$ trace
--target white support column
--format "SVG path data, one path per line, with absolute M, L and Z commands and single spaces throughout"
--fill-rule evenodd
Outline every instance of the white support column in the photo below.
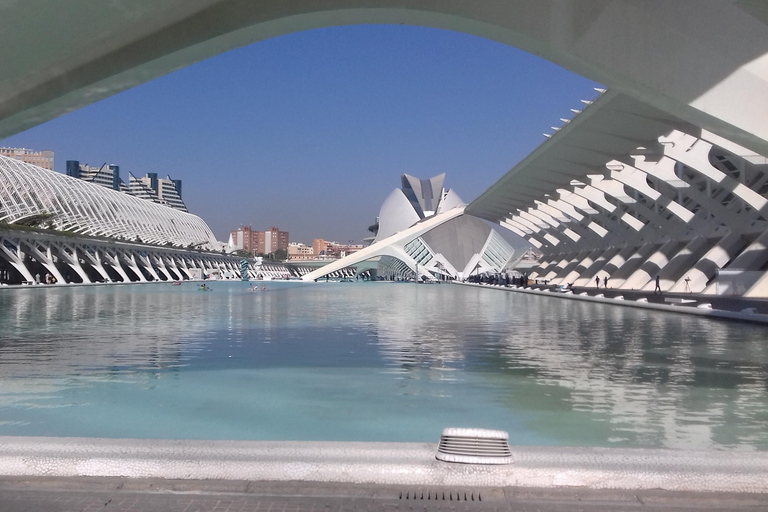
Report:
M 587 250 L 581 250 L 583 251 L 575 254 L 572 253 L 572 256 L 564 267 L 563 267 L 552 276 L 548 275 L 547 278 L 553 284 L 558 285 L 563 283 L 564 278 L 568 276 L 582 261 L 589 256 L 590 252 Z
M 592 251 L 573 268 L 569 273 L 559 280 L 558 284 L 575 284 L 578 279 L 582 277 L 587 280 L 591 280 L 594 276 L 618 250 L 614 248 L 603 249 L 599 248 Z
M 595 276 L 602 272 L 610 276 L 636 252 L 636 247 L 626 247 L 617 251 L 612 255 L 606 254 L 607 261 L 601 266 L 598 264 L 601 260 L 597 260 L 593 266 L 585 272 L 581 274 L 579 278 L 575 282 L 575 286 L 591 286 Z
M 105 249 L 100 253 L 104 256 L 101 261 L 105 261 L 111 267 L 120 275 L 124 282 L 131 282 L 131 280 L 123 267 L 121 263 L 121 256 L 118 251 L 115 250 L 113 254 L 109 252 Z
M 683 242 L 672 240 L 665 243 L 649 256 L 627 279 L 617 286 L 626 289 L 641 289 L 645 288 L 647 284 L 653 281 L 655 286 L 655 277 L 661 274 L 661 270 L 674 258 L 683 247 Z M 670 286 L 674 282 L 669 282 L 666 286 Z
M 139 253 L 135 251 L 131 251 L 131 256 L 135 262 L 146 270 L 155 281 L 161 281 L 160 277 L 155 270 L 152 264 L 151 256 L 149 255 L 144 256 Z
M 723 238 L 702 257 L 696 263 L 691 269 L 685 272 L 683 276 L 668 290 L 671 292 L 682 292 L 685 290 L 686 278 L 690 279 L 688 282 L 689 289 L 694 293 L 714 293 L 714 291 L 708 289 L 707 284 L 728 261 L 735 257 L 738 252 L 744 247 L 745 243 L 743 238 L 740 234 L 733 233 Z
M 649 243 L 636 248 L 629 258 L 619 267 L 613 273 L 608 273 L 610 278 L 614 283 L 614 287 L 619 288 L 625 288 L 634 289 L 630 286 L 624 286 L 625 281 L 655 252 L 657 245 Z
M 730 263 L 726 268 L 732 268 L 742 270 L 758 270 L 768 259 L 768 230 L 759 236 Z
M 125 252 L 118 252 L 118 256 L 120 261 L 124 262 L 132 271 L 136 275 L 139 282 L 147 282 L 147 280 L 140 268 L 138 263 L 136 260 L 135 254 L 132 251 L 127 253 Z M 126 281 L 129 282 L 131 281 L 126 274 Z
M 100 251 L 98 248 L 94 248 L 86 247 L 81 253 L 84 257 L 91 265 L 101 276 L 104 282 L 111 282 L 112 280 L 103 265 Z
M 73 245 L 62 244 L 52 244 L 60 258 L 71 267 L 80 277 L 83 283 L 90 283 L 92 282 L 80 263 L 77 250 L 77 246 Z
M 12 250 L 6 246 L 5 242 L 6 238 L 0 237 L 0 250 L 5 255 L 7 260 L 24 278 L 27 282 L 34 283 L 35 281 L 33 276 L 24 264 L 25 254 L 22 249 L 20 241 L 16 240 L 9 240 L 10 245 L 14 246 L 16 250 Z
M 180 257 L 177 263 L 177 268 L 186 275 L 186 280 L 192 279 L 192 274 L 190 270 L 189 269 L 186 258 L 182 256 L 183 257 Z M 180 277 L 184 277 L 182 276 L 180 274 Z
M 37 242 L 27 241 L 21 242 L 29 248 L 29 253 L 39 262 L 45 266 L 45 267 L 56 280 L 56 284 L 65 284 L 66 281 L 59 271 L 54 262 L 50 246 L 45 246 L 45 253 L 41 252 L 37 246 Z
M 686 291 L 686 284 L 691 284 L 685 282 L 683 275 L 697 261 L 701 254 L 702 250 L 708 246 L 710 242 L 706 237 L 697 237 L 692 240 L 681 250 L 665 265 L 659 270 L 658 274 L 660 277 L 660 285 L 662 289 L 672 292 L 676 292 L 675 286 L 679 281 L 683 280 L 683 286 L 681 291 Z M 643 289 L 649 291 L 655 290 L 655 276 L 651 276 L 654 278 L 646 284 Z
M 160 272 L 166 277 L 165 281 L 174 281 L 174 280 L 166 267 L 165 262 L 162 255 L 149 255 L 150 262 L 154 261 L 154 263 L 157 267 Z

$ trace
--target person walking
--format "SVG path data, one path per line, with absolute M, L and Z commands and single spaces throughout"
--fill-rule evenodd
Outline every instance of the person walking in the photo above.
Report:
M 596 284 L 596 288 L 599 289 L 600 280 L 599 276 L 596 276 L 595 280 Z
M 603 280 L 605 290 L 606 288 L 607 290 L 608 277 L 607 275 L 606 275 Z
M 657 274 L 655 282 L 655 288 L 654 293 L 657 294 L 657 293 L 661 295 L 662 291 L 660 287 L 660 278 Z

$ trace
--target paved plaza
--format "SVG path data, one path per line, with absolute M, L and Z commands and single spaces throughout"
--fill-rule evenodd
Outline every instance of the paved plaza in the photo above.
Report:
M 166 512 L 322 510 L 501 510 L 511 511 L 718 510 L 768 510 L 768 457 L 761 453 L 697 452 L 692 451 L 512 446 L 513 465 L 448 464 L 435 459 L 435 444 L 419 443 L 237 442 L 233 441 L 129 440 L 1 437 L 0 442 L 0 512 L 162 511 Z
M 477 510 L 525 512 L 530 511 L 689 511 L 767 510 L 768 494 L 698 493 L 651 490 L 643 491 L 591 490 L 576 488 L 524 488 L 516 487 L 478 488 L 335 484 L 327 483 L 246 481 L 36 477 L 30 478 L 6 478 L 0 478 L 0 512 L 55 512 L 112 511 L 150 512 L 307 511 L 388 511 Z

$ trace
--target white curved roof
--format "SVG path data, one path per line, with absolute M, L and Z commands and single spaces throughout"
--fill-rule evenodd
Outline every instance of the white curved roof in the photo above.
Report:
M 183 246 L 196 245 L 206 248 L 214 248 L 216 243 L 215 235 L 200 217 L 149 201 L 144 200 L 13 159 L 0 156 L 0 222 L 12 224 L 30 216 L 47 213 L 55 215 L 51 220 L 55 229 L 74 232 L 79 234 L 136 240 L 137 236 L 143 242 L 159 244 L 170 243 Z
M 406 196 L 400 189 L 394 189 L 384 201 L 380 210 L 379 217 L 379 228 L 376 236 L 375 241 L 380 241 L 394 234 L 410 227 L 421 219 Z

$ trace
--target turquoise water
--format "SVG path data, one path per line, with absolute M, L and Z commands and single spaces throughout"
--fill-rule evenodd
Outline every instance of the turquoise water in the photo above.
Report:
M 759 326 L 708 320 L 696 317 L 450 285 L 431 286 L 391 283 L 275 283 L 265 292 L 249 292 L 245 283 L 212 283 L 212 292 L 199 292 L 194 283 L 0 290 L 0 435 L 279 440 L 435 441 L 444 426 L 464 426 L 508 430 L 512 444 L 739 449 L 768 449 L 768 329 Z

